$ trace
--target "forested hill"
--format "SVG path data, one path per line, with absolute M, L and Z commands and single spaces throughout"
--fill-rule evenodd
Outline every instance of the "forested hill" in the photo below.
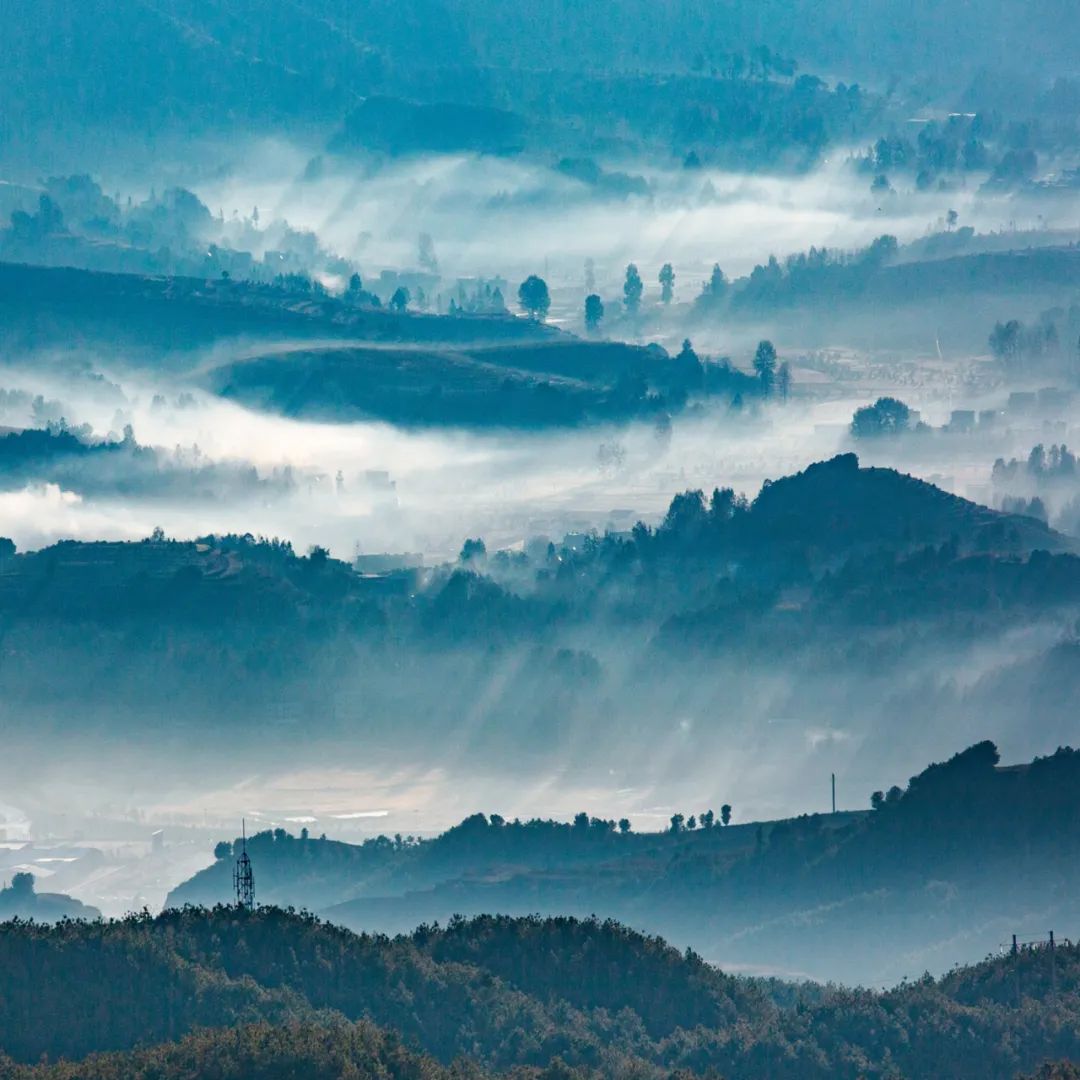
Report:
M 1080 852 L 1080 753 L 1065 749 L 1025 765 L 1000 767 L 994 744 L 985 741 L 917 775 L 905 786 L 883 784 L 880 793 L 866 792 L 868 811 L 729 825 L 722 810 L 679 815 L 665 833 L 635 833 L 628 823 L 579 815 L 572 824 L 475 815 L 435 839 L 379 838 L 354 845 L 273 831 L 261 832 L 247 842 L 257 873 L 259 893 L 267 902 L 322 910 L 332 919 L 358 929 L 404 932 L 421 923 L 483 912 L 610 915 L 690 946 L 719 961 L 883 983 L 962 959 L 975 959 L 1033 921 L 1069 927 L 1080 920 L 1078 856 Z M 216 862 L 170 894 L 169 904 L 222 902 L 232 896 L 233 845 L 219 844 Z
M 695 540 L 694 533 L 705 529 L 706 510 L 722 520 L 725 514 L 731 522 L 734 542 L 750 550 L 766 545 L 782 548 L 800 546 L 811 552 L 849 554 L 863 546 L 897 549 L 953 541 L 963 550 L 1071 550 L 1076 544 L 1032 518 L 1004 515 L 943 491 L 929 483 L 889 468 L 861 468 L 855 454 L 848 453 L 812 465 L 797 474 L 766 483 L 744 517 L 729 498 L 720 503 L 695 506 L 692 499 L 673 504 L 666 524 L 677 541 Z
M 509 753 L 557 754 L 570 732 L 589 730 L 598 749 L 606 737 L 642 736 L 691 687 L 702 716 L 723 715 L 735 700 L 748 723 L 758 702 L 818 724 L 844 715 L 859 725 L 910 723 L 910 716 L 964 718 L 963 730 L 975 737 L 1038 712 L 1043 729 L 1066 741 L 1077 674 L 1072 633 L 1080 604 L 1080 563 L 1071 541 L 1033 518 L 997 513 L 890 470 L 862 468 L 846 455 L 766 486 L 753 503 L 728 488 L 679 494 L 659 525 L 524 554 L 470 547 L 457 561 L 421 572 L 365 578 L 319 548 L 301 557 L 285 542 L 233 535 L 172 542 L 159 534 L 135 543 L 63 542 L 37 552 L 0 554 L 0 694 L 24 707 L 14 722 L 32 724 L 36 708 L 64 717 L 63 703 L 79 703 L 83 729 L 150 736 L 178 710 L 202 731 L 221 731 L 215 718 L 227 702 L 234 735 L 271 715 L 287 722 L 318 716 L 309 739 L 357 737 L 348 720 L 362 699 L 367 745 L 398 747 L 402 714 L 414 739 L 440 747 L 453 717 L 475 706 L 475 688 L 493 679 L 486 720 L 469 751 L 494 761 Z M 1039 652 L 980 651 L 981 681 L 962 685 L 917 677 L 928 650 L 961 666 L 968 651 L 1037 625 Z M 773 698 L 779 655 L 791 700 Z M 881 695 L 881 671 L 911 676 Z M 99 711 L 80 708 L 94 694 L 111 706 Z M 721 738 L 707 723 L 694 738 Z
M 0 1047 L 11 1059 L 0 1064 L 2 1080 L 128 1077 L 343 1077 L 442 1078 L 439 1064 L 457 1060 L 454 1077 L 509 1076 L 539 1080 L 670 1080 L 670 1076 L 823 1080 L 948 1077 L 954 1080 L 1007 1080 L 1048 1058 L 1080 1055 L 1080 949 L 1063 943 L 1054 953 L 1026 951 L 882 993 L 756 982 L 726 975 L 693 956 L 605 921 L 481 918 L 396 939 L 360 936 L 281 909 L 190 909 L 105 923 L 70 922 L 51 928 L 22 923 L 0 924 Z M 83 1065 L 17 1065 L 109 1051 L 113 1053 Z

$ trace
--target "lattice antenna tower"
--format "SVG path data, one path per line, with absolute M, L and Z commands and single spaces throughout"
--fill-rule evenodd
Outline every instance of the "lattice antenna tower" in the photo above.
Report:
M 241 852 L 235 863 L 233 878 L 237 906 L 247 910 L 253 910 L 255 906 L 254 879 L 251 861 L 246 850 L 246 820 L 242 820 L 242 843 Z

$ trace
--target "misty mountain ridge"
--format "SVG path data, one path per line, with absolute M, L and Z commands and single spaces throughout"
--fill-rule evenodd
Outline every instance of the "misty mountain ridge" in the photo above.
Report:
M 338 116 L 372 90 L 418 93 L 426 84 L 445 94 L 469 95 L 470 83 L 491 94 L 513 83 L 501 74 L 516 69 L 678 71 L 702 55 L 701 65 L 719 64 L 728 49 L 749 52 L 762 46 L 850 77 L 882 80 L 947 60 L 961 69 L 951 79 L 969 79 L 980 68 L 1030 68 L 1021 58 L 1038 49 L 1043 65 L 1060 72 L 1067 57 L 1060 45 L 1076 27 L 1074 8 L 1061 2 L 1040 6 L 1037 14 L 1014 0 L 984 1 L 960 12 L 940 0 L 921 0 L 916 10 L 892 0 L 876 0 L 872 10 L 835 0 L 828 5 L 730 0 L 703 15 L 694 5 L 676 4 L 658 27 L 655 9 L 639 4 L 618 25 L 563 2 L 550 2 L 503 21 L 488 0 L 427 0 L 407 15 L 385 3 L 359 11 L 341 0 L 324 0 L 258 12 L 235 0 L 173 0 L 153 5 L 137 0 L 103 6 L 60 0 L 32 4 L 19 0 L 8 19 L 9 59 L 0 87 L 0 102 L 10 121 L 31 123 L 66 113 L 81 122 L 126 120 L 137 131 L 151 122 L 228 119 L 286 126 Z M 63 96 L 73 70 L 91 73 L 71 96 Z M 944 43 L 954 35 L 964 40 L 963 60 Z
M 357 846 L 290 835 L 283 829 L 258 833 L 247 841 L 267 903 L 321 909 L 332 921 L 365 931 L 403 932 L 418 924 L 483 913 L 610 916 L 691 947 L 717 961 L 809 972 L 820 978 L 834 960 L 829 941 L 842 932 L 855 947 L 842 968 L 845 980 L 884 983 L 988 952 L 1014 928 L 1047 919 L 1067 928 L 1080 916 L 1080 907 L 1071 898 L 1077 881 L 1073 853 L 1080 849 L 1080 822 L 1072 793 L 1080 774 L 1080 753 L 1067 748 L 1027 764 L 999 768 L 994 744 L 986 741 L 923 771 L 906 785 L 866 796 L 874 810 L 722 825 L 718 812 L 673 817 L 668 832 L 635 834 L 628 824 L 579 814 L 572 824 L 475 815 L 434 839 L 376 838 Z M 170 893 L 168 905 L 221 903 L 229 898 L 235 843 L 217 845 L 216 863 Z
M 0 570 L 0 609 L 7 621 L 8 661 L 0 676 L 13 700 L 39 697 L 32 671 L 47 662 L 50 698 L 106 680 L 105 656 L 114 656 L 115 676 L 143 683 L 145 664 L 162 664 L 156 679 L 159 690 L 193 664 L 203 663 L 201 682 L 184 693 L 251 694 L 247 707 L 276 696 L 310 664 L 304 697 L 360 679 L 372 690 L 389 677 L 377 655 L 386 647 L 428 669 L 471 652 L 479 663 L 491 644 L 507 655 L 527 644 L 539 648 L 518 675 L 544 679 L 560 670 L 579 694 L 604 693 L 606 665 L 619 666 L 610 642 L 624 639 L 649 655 L 759 657 L 780 646 L 813 669 L 827 649 L 851 650 L 850 628 L 863 627 L 862 646 L 908 656 L 931 625 L 957 645 L 1044 620 L 1066 620 L 1080 597 L 1080 561 L 1073 542 L 1036 519 L 995 512 L 888 469 L 861 469 L 854 455 L 844 455 L 765 486 L 752 503 L 726 489 L 677 495 L 660 525 L 592 539 L 581 549 L 555 548 L 533 555 L 465 551 L 458 562 L 427 570 L 362 577 L 321 549 L 299 557 L 287 543 L 234 535 L 173 542 L 160 534 L 141 542 L 67 542 L 5 559 Z M 132 652 L 121 629 L 149 623 L 158 628 Z M 159 632 L 166 626 L 185 636 L 187 656 L 172 654 Z M 48 628 L 59 618 L 72 634 L 50 639 Z
M 330 752 L 340 768 L 363 767 L 372 759 L 445 768 L 446 754 L 513 776 L 552 770 L 572 783 L 595 785 L 593 769 L 610 776 L 610 746 L 652 759 L 658 743 L 701 764 L 737 757 L 748 768 L 778 740 L 792 758 L 818 771 L 824 758 L 877 778 L 887 762 L 868 749 L 884 733 L 904 732 L 904 759 L 915 766 L 959 739 L 986 736 L 1028 746 L 1036 717 L 1040 740 L 1070 743 L 1078 681 L 1076 630 L 1080 616 L 1080 561 L 1070 540 L 1035 519 L 993 512 L 888 469 L 862 469 L 844 455 L 764 487 L 752 504 L 729 489 L 680 493 L 658 525 L 519 552 L 489 551 L 475 538 L 448 564 L 364 575 L 318 548 L 299 556 L 289 544 L 236 534 L 173 542 L 159 533 L 141 542 L 64 542 L 27 554 L 0 547 L 0 695 L 13 741 L 46 729 L 140 755 L 168 743 L 220 748 L 213 766 L 224 785 L 235 781 L 229 747 L 244 739 L 250 766 L 268 768 L 283 748 L 298 769 Z M 462 714 L 475 718 L 467 734 L 454 734 Z M 762 805 L 791 805 L 762 789 Z
M 1039 551 L 1069 555 L 1061 567 L 1069 567 L 1078 542 L 1055 531 L 1038 519 L 995 511 L 888 468 L 861 468 L 856 455 L 848 452 L 789 477 L 767 482 L 753 502 L 725 501 L 719 489 L 711 508 L 700 491 L 678 496 L 652 538 L 652 556 L 668 562 L 692 562 L 711 551 L 730 553 L 767 565 L 771 559 L 794 548 L 808 564 L 820 568 L 868 550 L 907 552 L 936 544 L 952 545 L 957 553 L 1017 556 Z M 183 567 L 212 561 L 218 541 L 214 536 L 191 542 L 161 539 L 150 541 L 101 543 L 66 541 L 40 551 L 16 556 L 5 566 L 3 591 L 14 598 L 33 582 L 38 605 L 47 599 L 41 587 L 66 566 L 64 591 L 80 583 L 93 588 L 94 577 L 78 583 L 86 563 L 79 552 L 109 553 L 101 566 L 112 566 L 119 582 L 128 574 L 127 563 L 164 580 Z M 336 587 L 355 592 L 344 563 L 331 558 L 316 562 L 296 556 L 289 545 L 256 543 L 253 538 L 226 537 L 218 556 L 227 555 L 232 568 L 228 574 L 202 573 L 204 585 L 234 590 L 245 578 L 237 576 L 241 570 L 257 571 L 251 581 L 304 583 L 321 594 Z M 72 435 L 60 433 L 55 441 L 80 448 L 78 457 L 93 451 Z M 596 546 L 577 557 L 581 569 L 586 569 L 605 548 Z M 31 433 L 7 435 L 3 445 L 21 445 Z M 615 555 L 626 538 L 609 536 Z M 114 453 L 124 445 L 104 443 L 101 452 Z M 498 576 L 498 563 L 489 568 Z

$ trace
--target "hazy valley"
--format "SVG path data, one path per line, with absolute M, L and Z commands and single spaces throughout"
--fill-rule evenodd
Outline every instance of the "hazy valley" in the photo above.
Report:
M 0 1070 L 3 1079 L 271 1077 L 559 1080 L 791 1077 L 1076 1077 L 1078 699 L 1080 688 L 1080 19 L 1066 2 L 898 0 L 596 6 L 430 0 L 408 7 L 340 0 L 256 6 L 234 0 L 15 1 L 6 15 L 0 115 Z

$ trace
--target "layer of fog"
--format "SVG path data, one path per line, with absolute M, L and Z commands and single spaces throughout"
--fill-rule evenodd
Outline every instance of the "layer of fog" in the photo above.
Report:
M 483 536 L 491 548 L 514 546 L 538 534 L 559 540 L 564 532 L 629 528 L 638 519 L 655 522 L 677 490 L 731 486 L 752 496 L 766 478 L 780 477 L 851 446 L 846 427 L 854 408 L 868 401 L 863 394 L 768 409 L 760 416 L 742 417 L 717 405 L 700 416 L 677 418 L 669 438 L 648 424 L 535 433 L 411 432 L 376 423 L 334 424 L 304 422 L 257 413 L 195 391 L 195 405 L 180 410 L 153 406 L 153 393 L 129 389 L 129 407 L 121 410 L 139 442 L 168 449 L 197 447 L 202 459 L 251 463 L 264 475 L 287 466 L 294 470 L 296 488 L 289 495 L 209 501 L 125 496 L 88 498 L 47 484 L 0 494 L 0 523 L 21 548 L 36 548 L 62 538 L 138 539 L 161 525 L 171 537 L 187 539 L 208 533 L 245 532 L 289 539 L 300 553 L 317 542 L 344 559 L 358 552 L 413 551 L 435 560 L 454 557 L 465 536 Z M 986 498 L 993 455 L 983 450 L 957 438 L 938 443 L 929 455 L 920 443 L 906 463 L 903 444 L 892 445 L 883 458 L 951 488 Z M 92 424 L 98 434 L 115 434 L 115 410 L 105 407 L 105 417 L 90 404 L 72 408 L 72 422 Z M 1013 452 L 1025 456 L 1033 443 L 1018 435 Z M 947 419 L 947 400 L 937 407 L 940 418 Z
M 717 708 L 716 685 L 686 686 L 677 670 L 655 672 L 657 695 L 668 707 L 651 708 L 617 690 L 603 716 L 579 730 L 561 732 L 542 762 L 520 754 L 494 762 L 477 753 L 474 736 L 490 722 L 486 703 L 519 660 L 511 655 L 474 692 L 475 706 L 437 739 L 414 730 L 419 718 L 411 712 L 396 719 L 393 745 L 369 737 L 362 723 L 346 737 L 327 738 L 320 722 L 282 729 L 270 724 L 244 735 L 231 716 L 213 733 L 176 723 L 138 739 L 82 735 L 70 723 L 64 726 L 63 749 L 44 731 L 10 742 L 2 772 L 11 820 L 29 820 L 24 834 L 38 839 L 82 837 L 89 847 L 116 836 L 145 836 L 163 826 L 172 849 L 164 862 L 112 861 L 126 868 L 121 878 L 90 878 L 74 890 L 81 898 L 119 914 L 140 897 L 155 902 L 210 855 L 213 838 L 232 837 L 242 816 L 252 829 L 278 828 L 353 841 L 378 834 L 431 835 L 478 811 L 517 817 L 569 818 L 581 810 L 598 817 L 629 817 L 637 830 L 663 829 L 672 813 L 692 814 L 730 802 L 738 823 L 828 810 L 831 774 L 836 774 L 839 809 L 866 809 L 870 792 L 903 783 L 925 766 L 985 737 L 996 739 L 1006 761 L 1021 761 L 1078 740 L 1080 729 L 1033 729 L 1025 717 L 991 718 L 959 709 L 945 717 L 927 702 L 898 717 L 893 699 L 906 694 L 912 701 L 960 676 L 965 683 L 1040 653 L 1061 637 L 1061 627 L 1047 621 L 981 645 L 954 649 L 932 640 L 904 671 L 882 672 L 878 684 L 864 681 L 857 706 L 840 713 L 812 696 L 793 706 L 792 686 L 781 661 L 772 671 L 738 672 L 717 663 L 712 678 L 726 689 Z M 615 688 L 632 678 L 630 657 L 606 659 L 606 677 Z
M 256 412 L 202 391 L 196 378 L 159 381 L 143 373 L 109 367 L 109 357 L 82 357 L 105 376 L 105 383 L 29 361 L 0 368 L 0 387 L 44 395 L 71 425 L 89 424 L 96 436 L 116 438 L 129 423 L 138 442 L 173 454 L 177 470 L 190 467 L 193 459 L 253 465 L 262 477 L 291 468 L 294 484 L 291 494 L 236 491 L 232 498 L 168 499 L 132 494 L 90 498 L 46 484 L 0 493 L 0 530 L 25 550 L 66 538 L 138 539 L 160 526 L 177 539 L 230 532 L 283 537 L 300 553 L 319 543 L 341 558 L 385 551 L 420 552 L 432 562 L 455 557 L 465 537 L 482 536 L 490 548 L 512 547 L 539 535 L 559 541 L 565 532 L 629 528 L 636 520 L 657 521 L 676 491 L 727 485 L 752 497 L 765 479 L 788 475 L 815 461 L 855 447 L 867 463 L 892 465 L 975 500 L 991 504 L 990 469 L 996 456 L 1025 458 L 1035 443 L 1068 442 L 1078 417 L 1005 419 L 992 437 L 946 435 L 854 445 L 847 430 L 853 411 L 884 392 L 899 395 L 932 426 L 944 425 L 954 408 L 1002 408 L 1009 393 L 986 362 L 887 361 L 838 351 L 827 355 L 793 356 L 795 398 L 742 414 L 716 402 L 676 417 L 669 435 L 648 422 L 536 432 L 406 430 L 380 423 L 315 423 Z M 30 424 L 32 419 L 0 414 L 0 424 Z M 749 368 L 749 355 L 734 358 Z
M 851 156 L 864 148 L 836 149 L 816 170 L 800 176 L 656 168 L 633 161 L 600 162 L 607 168 L 645 177 L 651 194 L 615 199 L 528 159 L 445 155 L 402 159 L 349 160 L 312 155 L 312 149 L 277 140 L 263 140 L 192 157 L 169 172 L 170 182 L 188 185 L 212 210 L 227 219 L 249 217 L 257 207 L 261 222 L 280 220 L 315 232 L 325 247 L 358 263 L 366 274 L 417 265 L 417 234 L 431 235 L 444 278 L 502 275 L 515 282 L 530 273 L 545 273 L 553 286 L 582 287 L 584 259 L 594 259 L 600 291 L 618 292 L 625 264 L 635 260 L 650 288 L 662 263 L 672 261 L 679 276 L 676 297 L 691 300 L 717 261 L 731 277 L 749 272 L 756 263 L 815 246 L 852 250 L 887 232 L 904 242 L 944 228 L 948 211 L 979 232 L 1076 228 L 1076 198 L 1033 201 L 979 193 L 982 175 L 960 180 L 946 190 L 918 192 L 898 179 L 896 192 L 883 195 L 870 192 L 871 177 L 854 169 Z M 104 177 L 106 189 L 130 193 L 130 180 L 120 172 Z M 145 197 L 145 184 L 133 193 Z

